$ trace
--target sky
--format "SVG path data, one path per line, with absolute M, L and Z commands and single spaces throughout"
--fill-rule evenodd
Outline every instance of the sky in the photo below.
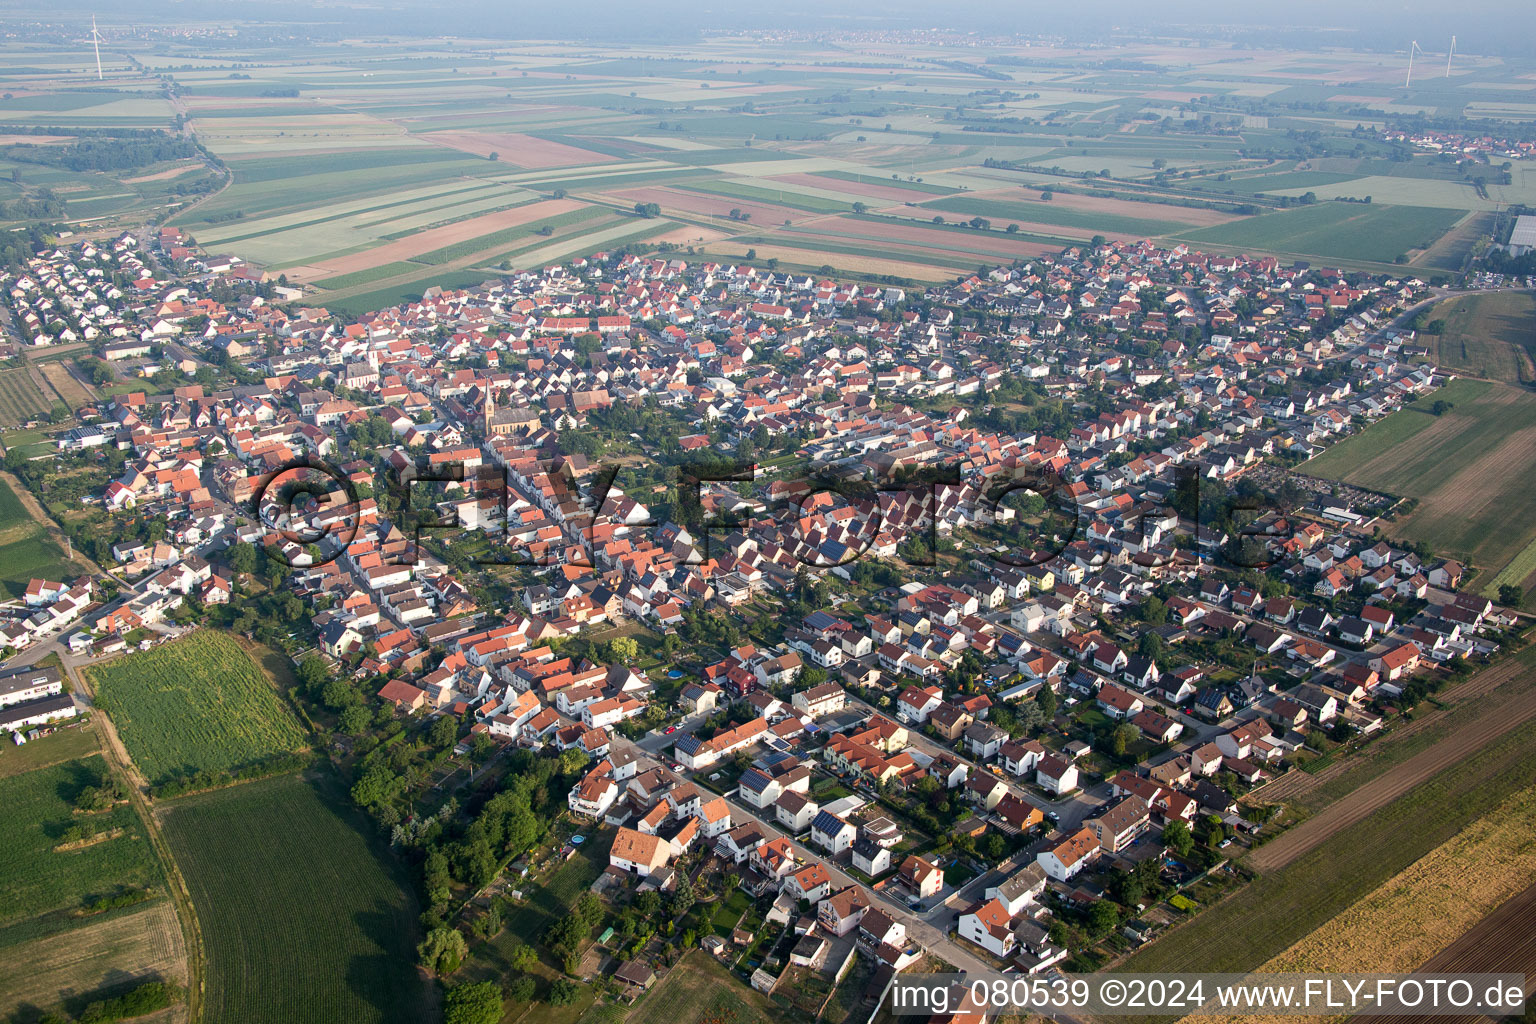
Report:
M 129 12 L 141 19 L 273 21 L 294 24 L 327 23 L 361 31 L 442 36 L 461 23 L 464 35 L 639 41 L 689 38 L 702 29 L 957 28 L 984 33 L 1062 36 L 1074 42 L 1109 41 L 1133 35 L 1172 35 L 1227 39 L 1254 45 L 1311 48 L 1328 44 L 1400 52 L 1416 39 L 1425 51 L 1443 53 L 1453 33 L 1459 52 L 1536 57 L 1536 3 L 1522 0 L 1294 0 L 1274 4 L 1221 0 L 1074 0 L 1069 4 L 1031 0 L 967 0 L 963 4 L 917 0 L 784 0 L 780 3 L 736 0 L 566 0 L 557 3 L 531 3 L 526 0 L 323 0 L 303 4 L 286 0 L 137 0 L 131 5 L 105 0 L 57 0 L 49 10 L 96 13 L 113 20 Z M 0 11 L 15 17 L 39 17 L 31 0 L 0 0 Z

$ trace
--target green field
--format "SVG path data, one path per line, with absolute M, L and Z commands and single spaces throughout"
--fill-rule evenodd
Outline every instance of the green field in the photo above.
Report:
M 15 527 L 29 525 L 33 520 L 9 483 L 0 479 L 0 534 Z
M 24 593 L 29 580 L 35 577 L 59 581 L 71 580 L 82 572 L 82 567 L 68 560 L 63 549 L 51 539 L 42 523 L 30 527 L 17 525 L 7 532 L 8 541 L 0 542 L 0 586 L 10 598 L 18 598 Z
M 1536 298 L 1525 292 L 1507 291 L 1450 298 L 1430 310 L 1430 321 L 1444 320 L 1443 332 L 1439 335 L 1421 335 L 1420 340 L 1428 344 L 1432 361 L 1446 370 L 1513 384 L 1527 383 L 1536 378 L 1532 368 L 1536 354 Z
M 208 958 L 204 1021 L 208 1024 L 411 1024 L 430 1019 L 426 990 L 413 963 L 417 926 L 410 881 L 393 868 L 365 831 L 369 825 L 349 808 L 329 777 L 313 780 L 292 774 L 193 796 L 171 803 L 164 819 L 165 836 L 191 894 Z
M 688 191 L 764 202 L 814 212 L 836 213 L 851 212 L 853 203 L 795 191 L 774 189 L 733 181 L 719 181 L 706 183 L 690 182 L 680 187 Z
M 162 885 L 162 877 L 152 848 L 135 811 L 126 802 L 109 811 L 76 815 L 72 802 L 84 787 L 98 784 L 106 762 L 95 756 L 71 760 L 0 779 L 0 835 L 6 836 L 0 851 L 0 925 L 61 911 L 76 911 L 94 897 L 109 895 L 122 888 Z M 88 825 L 105 838 L 80 848 L 56 851 L 71 825 Z
M 1256 251 L 1317 258 L 1388 263 L 1414 249 L 1428 248 L 1463 215 L 1452 209 L 1374 204 L 1327 202 L 1270 213 L 1179 235 L 1194 243 L 1208 243 Z
M 153 785 L 201 771 L 230 771 L 270 755 L 302 748 L 306 738 L 296 718 L 282 703 L 269 681 L 230 637 L 206 628 L 175 642 L 88 669 L 100 706 L 110 714 L 136 766 Z
M 1536 541 L 1536 491 L 1528 483 L 1536 473 L 1536 395 L 1522 389 L 1462 378 L 1353 435 L 1302 466 L 1302 472 L 1417 499 L 1414 511 L 1388 526 L 1392 536 L 1424 543 L 1438 553 L 1473 564 L 1491 579 Z M 1437 400 L 1453 406 L 1440 417 L 1430 411 Z
M 32 378 L 29 370 L 22 367 L 0 371 L 0 426 L 12 427 L 46 416 L 53 404 Z
M 1189 971 L 1242 972 L 1255 968 L 1305 936 L 1520 789 L 1536 784 L 1536 723 L 1528 723 L 1399 798 L 1279 870 L 1262 877 L 1124 961 L 1117 970 L 1140 973 Z

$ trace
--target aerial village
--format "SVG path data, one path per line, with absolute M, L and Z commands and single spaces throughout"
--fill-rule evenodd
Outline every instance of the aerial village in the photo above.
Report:
M 58 440 L 55 466 L 109 467 L 108 482 L 78 499 L 115 530 L 102 578 L 36 579 L 0 624 L 7 656 L 51 644 L 84 661 L 173 636 L 243 590 L 255 550 L 302 608 L 285 639 L 405 721 L 453 718 L 466 742 L 582 759 L 566 803 L 579 839 L 608 846 L 595 892 L 614 905 L 709 884 L 743 911 L 734 926 L 631 948 L 605 965 L 626 986 L 650 985 L 669 945 L 696 941 L 760 990 L 865 964 L 877 986 L 916 964 L 1044 972 L 1109 931 L 1136 945 L 1168 921 L 1094 909 L 1220 881 L 1228 856 L 1284 829 L 1264 791 L 1317 757 L 1347 756 L 1446 678 L 1494 655 L 1511 613 L 1459 588 L 1468 567 L 1386 541 L 1379 526 L 1394 500 L 1289 472 L 1312 455 L 1444 383 L 1394 317 L 1425 283 L 1125 241 L 1075 248 L 932 288 L 846 283 L 769 267 L 606 252 L 349 319 L 303 305 L 301 293 L 166 230 L 48 250 L 2 284 L 14 320 L 32 343 L 85 340 L 129 382 Z M 4 679 L 2 727 L 19 733 L 82 712 L 51 674 L 21 671 Z M 323 494 L 283 483 L 323 476 Z

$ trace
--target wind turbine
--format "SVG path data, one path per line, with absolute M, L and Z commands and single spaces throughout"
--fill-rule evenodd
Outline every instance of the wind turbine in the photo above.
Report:
M 1446 77 L 1449 77 L 1451 70 L 1451 62 L 1454 55 L 1454 51 L 1456 39 L 1454 33 L 1451 38 L 1450 49 L 1447 56 Z
M 1415 40 L 1411 43 L 1410 50 L 1410 57 L 1405 84 L 1405 88 L 1411 85 L 1411 76 L 1413 63 L 1413 59 L 1415 52 L 1424 53 Z
M 98 80 L 103 80 L 103 75 L 99 48 L 100 36 L 97 28 L 95 15 L 93 13 L 92 22 L 92 38 L 98 74 Z

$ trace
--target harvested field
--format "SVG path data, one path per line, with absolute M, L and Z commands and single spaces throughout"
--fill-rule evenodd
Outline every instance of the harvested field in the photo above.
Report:
M 453 130 L 434 132 L 421 136 L 426 140 L 486 158 L 492 153 L 497 153 L 500 161 L 530 170 L 579 165 L 586 165 L 613 162 L 617 157 L 557 142 L 552 142 L 522 133 L 503 133 Z
M 67 998 L 141 980 L 165 979 L 184 986 L 187 981 L 186 952 L 182 933 L 172 902 L 162 899 L 133 912 L 115 916 L 68 931 L 6 947 L 0 961 L 0 1012 L 8 1015 L 21 1006 L 54 1007 Z M 185 1020 L 185 1009 L 183 1004 L 167 1020 Z
M 996 231 L 962 231 L 922 226 L 911 222 L 876 218 L 840 218 L 818 221 L 814 228 L 804 230 L 835 238 L 864 240 L 909 245 L 932 250 L 950 250 L 966 253 L 968 263 L 978 253 L 1009 259 L 1059 251 L 1061 244 L 1053 242 L 1043 242 Z
M 1247 860 L 1250 866 L 1264 873 L 1282 867 L 1314 849 L 1336 833 L 1363 820 L 1393 800 L 1536 716 L 1536 694 L 1525 688 L 1513 701 L 1490 703 L 1487 710 L 1429 748 L 1414 755 L 1388 773 L 1373 780 L 1256 850 Z M 1479 686 L 1491 689 L 1531 670 L 1529 652 L 1493 667 L 1475 677 Z
M 686 245 L 705 244 L 729 237 L 729 233 L 725 231 L 688 225 L 676 229 L 656 237 L 652 242 Z
M 167 169 L 146 175 L 122 178 L 122 182 L 135 184 L 170 179 L 203 167 L 202 163 L 198 161 L 189 161 Z
M 60 361 L 39 364 L 39 369 L 46 380 L 72 410 L 77 410 L 90 403 L 94 400 L 89 391 L 70 372 L 68 367 Z
M 1528 881 L 1536 872 L 1536 790 L 1527 789 L 1517 794 L 1387 881 L 1336 917 L 1257 969 L 1263 973 L 1300 972 L 1348 973 L 1353 972 L 1407 973 L 1476 927 L 1480 919 L 1523 891 L 1531 891 Z M 1276 1019 L 1266 1015 L 1236 1015 L 1214 1018 L 1227 1024 Z M 1471 955 L 1473 964 L 1490 958 L 1488 949 Z M 1464 966 L 1445 970 L 1492 970 L 1479 966 Z
M 1048 205 L 1055 208 L 1076 210 L 1108 217 L 1178 221 L 1193 226 L 1213 226 L 1241 219 L 1241 215 L 1169 204 L 1143 203 L 1125 199 L 1100 197 L 1057 191 Z M 1020 197 L 1018 190 L 999 190 L 995 193 L 973 192 L 967 196 L 990 196 L 1017 201 Z
M 952 267 L 938 267 L 878 257 L 865 257 L 835 254 L 812 248 L 797 248 L 786 245 L 746 245 L 735 242 L 721 242 L 705 246 L 705 251 L 735 259 L 744 258 L 748 248 L 755 249 L 759 261 L 775 257 L 787 263 L 808 267 L 818 267 L 829 262 L 834 268 L 854 274 L 883 275 L 894 275 L 922 281 L 938 281 L 973 270 L 972 261 L 959 261 Z
M 934 198 L 931 192 L 903 188 L 896 184 L 883 184 L 873 177 L 868 181 L 852 181 L 804 173 L 794 173 L 774 176 L 771 180 L 833 191 L 867 196 L 891 202 L 921 202 Z
M 354 273 L 401 261 L 451 245 L 462 243 L 478 237 L 583 208 L 584 204 L 572 199 L 551 199 L 477 217 L 421 232 L 360 252 L 317 263 L 294 268 L 287 271 L 290 280 L 305 281 Z M 497 243 L 489 242 L 487 248 L 493 247 Z
M 1434 306 L 1429 313 L 1430 320 L 1444 320 L 1444 332 L 1438 336 L 1429 336 L 1430 358 L 1443 368 L 1483 378 L 1516 384 L 1536 380 L 1536 366 L 1532 363 L 1536 352 L 1536 298 L 1525 292 L 1507 291 L 1456 297 Z
M 1506 901 L 1450 945 L 1418 967 L 1421 973 L 1517 973 L 1526 975 L 1528 991 L 1536 978 L 1536 929 L 1530 925 L 1536 918 L 1536 885 L 1532 885 Z M 1368 1018 L 1372 1024 L 1431 1024 L 1444 1019 L 1419 1015 L 1374 1015 Z
M 688 214 L 720 218 L 728 224 L 739 223 L 744 228 L 756 225 L 767 227 L 782 225 L 785 220 L 801 222 L 823 215 L 781 206 L 715 196 L 663 187 L 646 187 L 606 193 L 605 197 L 631 206 L 635 203 L 657 203 L 665 214 Z M 752 218 L 744 222 L 732 222 L 727 219 L 733 208 Z

